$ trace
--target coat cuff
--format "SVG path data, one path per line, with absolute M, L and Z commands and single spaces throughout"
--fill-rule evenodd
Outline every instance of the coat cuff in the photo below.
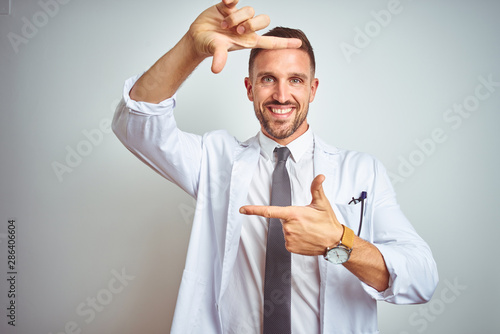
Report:
M 163 115 L 167 113 L 171 110 L 175 108 L 176 104 L 176 93 L 170 98 L 165 99 L 158 104 L 140 101 L 136 101 L 130 98 L 130 91 L 137 81 L 143 74 L 139 74 L 130 78 L 125 81 L 123 92 L 123 98 L 125 102 L 127 107 L 131 113 L 138 115 L 147 116 L 159 116 Z
M 362 283 L 364 289 L 370 296 L 376 300 L 397 304 L 415 304 L 426 303 L 431 299 L 438 282 L 437 270 L 435 268 L 435 262 L 429 263 L 425 260 L 425 264 L 421 263 L 418 265 L 412 264 L 411 256 L 407 254 L 408 250 L 403 250 L 392 245 L 378 244 L 374 244 L 379 250 L 383 256 L 390 276 L 389 283 L 389 287 L 385 290 L 380 292 L 366 284 Z

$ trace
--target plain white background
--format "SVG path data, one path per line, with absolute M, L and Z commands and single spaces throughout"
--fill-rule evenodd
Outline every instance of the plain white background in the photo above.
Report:
M 0 171 L 0 332 L 25 334 L 66 333 L 169 333 L 189 236 L 194 201 L 133 157 L 109 130 L 109 123 L 121 94 L 124 80 L 143 71 L 177 42 L 197 15 L 216 1 L 124 0 L 105 1 L 53 0 L 29 1 L 13 0 L 10 16 L 0 16 Z M 240 2 L 272 17 L 271 26 L 284 25 L 302 29 L 308 35 L 316 51 L 319 86 L 317 97 L 310 109 L 310 123 L 314 131 L 332 145 L 371 153 L 381 159 L 390 172 L 403 210 L 432 249 L 439 268 L 440 282 L 433 300 L 426 305 L 401 306 L 379 303 L 379 326 L 382 333 L 499 333 L 500 327 L 498 248 L 498 197 L 500 77 L 499 1 L 406 0 L 394 1 L 286 0 Z M 225 70 L 217 76 L 210 73 L 210 61 L 204 62 L 178 92 L 177 120 L 182 129 L 196 133 L 225 128 L 241 140 L 256 134 L 259 128 L 242 81 L 247 72 L 248 51 L 231 53 Z M 11 217 L 17 221 L 16 327 L 8 326 L 7 225 Z M 482 81 L 494 82 L 486 88 Z

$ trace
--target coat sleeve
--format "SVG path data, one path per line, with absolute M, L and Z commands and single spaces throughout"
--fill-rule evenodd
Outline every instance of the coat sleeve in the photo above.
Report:
M 136 156 L 142 161 L 165 178 L 176 184 L 196 199 L 202 154 L 202 137 L 198 135 L 182 132 L 177 127 L 173 114 L 176 103 L 176 95 L 157 104 L 133 101 L 129 95 L 130 90 L 141 75 L 131 78 L 126 81 L 124 86 L 123 97 L 116 109 L 112 124 L 112 129 L 120 141 Z
M 379 250 L 383 256 L 390 275 L 389 288 L 382 292 L 378 292 L 370 286 L 363 284 L 364 289 L 375 299 L 397 304 L 407 304 L 424 303 L 430 300 L 436 288 L 438 281 L 437 267 L 429 246 L 417 233 L 411 224 L 402 212 L 396 200 L 396 195 L 386 171 L 380 162 L 375 161 L 375 179 L 373 196 L 372 225 L 372 242 Z

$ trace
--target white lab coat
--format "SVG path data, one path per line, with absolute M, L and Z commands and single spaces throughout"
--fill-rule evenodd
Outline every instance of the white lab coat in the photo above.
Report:
M 252 176 L 258 162 L 260 149 L 256 136 L 242 143 L 224 131 L 214 131 L 201 136 L 182 132 L 177 128 L 173 114 L 175 97 L 156 105 L 130 100 L 128 93 L 138 77 L 127 80 L 124 90 L 124 98 L 117 108 L 113 122 L 113 129 L 117 136 L 130 151 L 164 177 L 178 185 L 197 200 L 185 268 L 182 278 L 171 333 L 185 334 L 192 333 L 222 333 L 219 310 L 219 303 L 228 283 L 238 249 L 242 219 L 239 208 L 244 205 Z M 376 307 L 377 299 L 400 304 L 426 302 L 430 299 L 438 282 L 437 269 L 428 245 L 420 238 L 400 210 L 387 174 L 380 162 L 367 154 L 343 150 L 327 145 L 314 134 L 314 175 L 325 174 L 324 189 L 340 222 L 357 232 L 359 224 L 361 205 L 347 205 L 352 197 L 359 197 L 362 191 L 367 192 L 362 231 L 360 237 L 371 242 L 381 251 L 390 274 L 390 287 L 381 293 L 363 283 L 341 265 L 334 265 L 320 258 L 320 326 L 323 333 L 378 333 Z

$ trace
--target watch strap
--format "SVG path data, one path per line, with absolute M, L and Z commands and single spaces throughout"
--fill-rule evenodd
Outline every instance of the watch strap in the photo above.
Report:
M 344 225 L 342 225 L 344 230 L 341 240 L 341 244 L 342 244 L 349 249 L 351 249 L 353 248 L 354 238 L 354 234 L 353 230 L 348 227 Z

